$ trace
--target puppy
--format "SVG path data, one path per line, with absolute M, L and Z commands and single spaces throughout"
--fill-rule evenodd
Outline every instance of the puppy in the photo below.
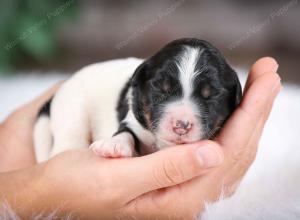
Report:
M 148 154 L 173 145 L 195 142 L 202 139 L 211 139 L 219 130 L 241 100 L 241 85 L 235 72 L 227 63 L 219 51 L 209 43 L 203 40 L 186 38 L 173 41 L 165 46 L 153 56 L 146 60 L 131 58 L 104 62 L 87 66 L 78 72 L 62 85 L 58 92 L 44 105 L 39 114 L 34 133 L 35 149 L 37 161 L 43 161 L 62 151 L 73 148 L 91 147 L 99 155 L 105 157 L 128 157 Z

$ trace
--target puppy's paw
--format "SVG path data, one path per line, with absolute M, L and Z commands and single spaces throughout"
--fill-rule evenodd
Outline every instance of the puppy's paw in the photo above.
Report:
M 131 147 L 130 144 L 120 140 L 112 138 L 109 139 L 106 139 L 97 141 L 91 144 L 90 147 L 94 152 L 96 154 L 102 157 L 109 157 L 113 158 L 124 157 L 132 157 L 133 155 L 132 145 Z

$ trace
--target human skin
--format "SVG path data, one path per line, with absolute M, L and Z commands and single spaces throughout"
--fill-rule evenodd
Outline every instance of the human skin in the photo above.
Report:
M 23 218 L 28 218 L 34 213 L 40 212 L 49 213 L 58 209 L 58 214 L 62 216 L 71 212 L 74 216 L 85 219 L 192 219 L 204 210 L 204 203 L 216 201 L 222 192 L 229 195 L 233 192 L 255 158 L 259 141 L 266 121 L 271 110 L 274 100 L 281 88 L 280 77 L 276 73 L 278 66 L 275 60 L 271 58 L 261 58 L 252 67 L 246 84 L 242 101 L 214 141 L 202 141 L 192 144 L 175 146 L 142 157 L 115 159 L 100 158 L 88 149 L 73 150 L 64 152 L 41 164 L 35 164 L 32 140 L 32 131 L 37 111 L 41 105 L 57 89 L 54 88 L 36 100 L 13 113 L 0 127 L 0 171 L 8 171 L 0 175 L 0 201 L 5 199 Z

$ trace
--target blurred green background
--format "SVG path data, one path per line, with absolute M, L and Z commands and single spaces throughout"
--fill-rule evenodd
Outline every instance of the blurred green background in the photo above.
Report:
M 2 0 L 0 3 L 0 40 L 2 47 L 0 51 L 0 67 L 3 73 L 6 71 L 13 71 L 22 66 L 29 62 L 28 64 L 37 65 L 46 63 L 51 61 L 57 54 L 62 52 L 57 37 L 58 29 L 69 22 L 74 21 L 76 16 L 77 2 L 73 0 L 66 1 L 52 0 Z
M 295 83 L 300 83 L 300 61 L 300 31 L 299 27 L 300 15 L 299 0 L 254 0 L 250 1 L 240 0 L 159 0 L 147 1 L 131 0 L 0 0 L 0 74 L 5 74 L 37 72 L 43 74 L 50 71 L 67 72 L 72 72 L 88 64 L 105 60 L 130 56 L 143 57 L 149 57 L 169 41 L 182 37 L 196 37 L 209 41 L 219 48 L 232 65 L 247 68 L 261 56 L 274 56 L 280 64 L 279 72 L 284 80 Z

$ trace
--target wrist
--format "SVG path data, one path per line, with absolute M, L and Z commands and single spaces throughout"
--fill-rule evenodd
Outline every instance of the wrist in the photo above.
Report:
M 43 176 L 44 164 L 39 164 L 29 168 L 12 172 L 2 173 L 0 175 L 0 203 L 6 202 L 11 207 L 13 211 L 17 214 L 23 219 L 31 219 L 35 215 L 42 213 L 47 214 L 52 212 L 51 207 L 54 207 L 51 203 L 52 201 L 47 198 L 49 194 L 48 189 L 43 180 Z

